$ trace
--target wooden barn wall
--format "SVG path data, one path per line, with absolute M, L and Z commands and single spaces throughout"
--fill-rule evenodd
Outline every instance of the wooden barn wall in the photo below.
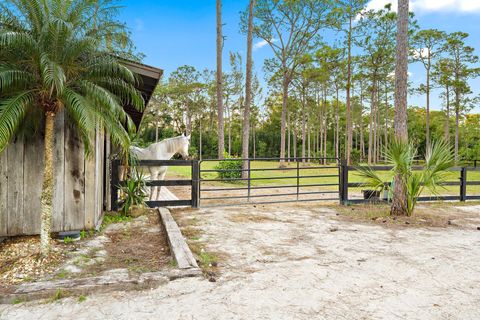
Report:
M 64 114 L 59 114 L 56 119 L 55 128 L 54 176 L 55 182 L 52 227 L 52 232 L 88 229 L 95 228 L 102 214 L 104 193 L 103 183 L 104 159 L 104 134 L 98 129 L 92 145 L 92 154 L 91 158 L 85 158 L 83 145 L 76 134 L 68 127 Z M 40 233 L 40 202 L 43 173 L 44 154 L 43 147 L 43 137 L 30 140 L 17 139 L 0 154 L 0 236 L 34 235 Z

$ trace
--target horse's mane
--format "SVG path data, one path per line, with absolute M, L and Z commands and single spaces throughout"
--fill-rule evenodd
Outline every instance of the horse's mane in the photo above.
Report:
M 175 152 L 178 150 L 179 144 L 182 140 L 183 136 L 178 136 L 176 137 L 168 138 L 161 141 L 157 143 L 152 144 L 151 146 L 155 146 L 156 147 L 161 145 L 161 146 L 165 148 L 166 152 L 172 153 L 170 152 Z

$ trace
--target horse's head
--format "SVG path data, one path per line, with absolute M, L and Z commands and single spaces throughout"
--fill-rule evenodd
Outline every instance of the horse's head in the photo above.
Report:
M 189 151 L 190 141 L 191 136 L 190 135 L 184 136 L 186 135 L 182 135 L 182 142 L 178 151 L 178 152 L 184 159 L 188 159 L 189 155 Z

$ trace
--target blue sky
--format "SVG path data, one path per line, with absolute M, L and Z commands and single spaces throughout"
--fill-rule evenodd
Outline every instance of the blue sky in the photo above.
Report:
M 215 69 L 215 43 L 216 39 L 215 0 L 158 0 L 154 1 L 140 0 L 125 0 L 120 2 L 124 7 L 120 18 L 127 23 L 131 30 L 134 41 L 138 49 L 146 55 L 145 63 L 164 69 L 167 75 L 178 67 L 186 64 L 194 66 L 199 70 L 206 68 Z M 470 34 L 468 44 L 474 47 L 480 56 L 480 0 L 410 0 L 412 10 L 414 11 L 421 28 L 435 28 L 449 32 L 462 31 Z M 224 33 L 226 37 L 224 51 L 224 70 L 228 72 L 228 51 L 239 52 L 244 56 L 246 48 L 246 36 L 239 32 L 239 13 L 245 9 L 248 4 L 248 0 L 223 0 L 223 11 Z M 264 59 L 271 56 L 271 49 L 267 46 L 259 47 L 260 39 L 254 39 L 258 45 L 253 54 L 256 72 L 259 78 L 263 79 L 262 67 Z M 414 64 L 409 67 L 411 75 L 411 80 L 416 86 L 424 80 L 424 74 L 423 67 L 419 64 Z M 409 104 L 424 106 L 424 96 L 410 96 Z M 380 8 L 392 0 L 372 0 L 369 4 L 369 8 Z M 439 93 L 434 91 L 432 95 L 432 109 L 441 109 L 440 100 L 436 97 Z M 471 82 L 474 93 L 480 93 L 480 79 Z M 325 33 L 327 42 L 333 41 L 332 33 Z M 478 106 L 475 111 L 480 112 Z

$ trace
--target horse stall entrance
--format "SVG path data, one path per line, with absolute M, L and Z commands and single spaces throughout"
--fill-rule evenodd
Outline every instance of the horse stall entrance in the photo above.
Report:
M 184 206 L 198 207 L 198 178 L 194 178 L 199 176 L 199 162 L 195 160 L 137 160 L 136 168 L 144 172 L 148 172 L 148 167 L 190 167 L 187 177 L 184 179 L 162 180 L 146 180 L 146 187 L 190 187 L 190 199 L 166 199 L 160 200 L 158 199 L 145 201 L 149 207 Z M 120 174 L 122 166 L 120 160 L 116 159 L 112 161 L 111 182 L 111 207 L 113 211 L 118 210 L 121 204 L 120 189 L 127 182 L 121 179 Z
M 286 158 L 280 167 L 280 158 L 249 158 L 247 159 L 226 159 L 222 160 L 210 159 L 199 161 L 199 203 L 201 207 L 216 206 L 224 206 L 244 204 L 261 204 L 304 201 L 340 201 L 340 185 L 341 171 L 340 160 L 336 158 Z

